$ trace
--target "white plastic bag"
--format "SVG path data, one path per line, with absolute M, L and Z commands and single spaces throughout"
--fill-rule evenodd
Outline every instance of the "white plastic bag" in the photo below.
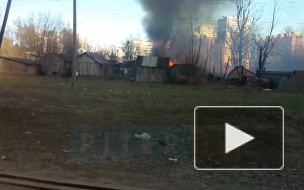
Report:
M 150 140 L 148 141 L 152 140 L 151 135 L 150 137 L 147 133 L 143 133 L 141 134 L 135 134 L 134 137 L 138 139 L 145 140 Z

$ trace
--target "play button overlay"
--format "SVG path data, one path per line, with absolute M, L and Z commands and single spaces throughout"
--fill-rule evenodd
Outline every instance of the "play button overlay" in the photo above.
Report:
M 279 106 L 252 106 L 248 107 L 244 106 L 202 106 L 195 108 L 194 113 L 194 167 L 198 170 L 280 170 L 284 168 L 284 109 Z
M 250 135 L 249 135 L 242 131 L 238 129 L 227 123 L 225 123 L 225 152 L 226 154 L 245 144 L 255 139 L 254 138 L 254 137 Z

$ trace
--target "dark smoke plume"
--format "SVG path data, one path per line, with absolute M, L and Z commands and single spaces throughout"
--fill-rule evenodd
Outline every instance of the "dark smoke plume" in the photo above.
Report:
M 221 8 L 225 8 L 229 4 L 230 6 L 232 1 L 214 0 L 137 0 L 141 4 L 145 11 L 146 11 L 147 15 L 142 22 L 147 33 L 151 40 L 156 41 L 164 41 L 169 39 L 173 36 L 171 35 L 191 33 L 191 21 L 194 27 L 199 24 L 217 24 L 217 19 L 221 16 L 220 11 Z

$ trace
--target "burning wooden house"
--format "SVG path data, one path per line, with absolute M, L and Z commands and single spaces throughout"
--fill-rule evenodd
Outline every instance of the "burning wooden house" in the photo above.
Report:
M 152 57 L 138 56 L 136 62 L 136 81 L 156 82 L 162 83 L 163 82 L 167 82 L 168 76 L 168 72 L 170 59 L 167 57 Z

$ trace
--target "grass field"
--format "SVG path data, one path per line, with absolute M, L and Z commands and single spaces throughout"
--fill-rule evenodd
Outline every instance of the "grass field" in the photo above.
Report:
M 101 182 L 106 183 L 118 183 L 126 185 L 164 189 L 171 187 L 191 189 L 209 187 L 213 184 L 220 185 L 230 183 L 256 185 L 263 187 L 283 185 L 283 187 L 303 188 L 304 152 L 303 146 L 304 128 L 304 95 L 274 91 L 270 92 L 255 88 L 228 86 L 213 84 L 198 86 L 174 85 L 128 82 L 130 81 L 104 81 L 93 79 L 79 79 L 77 85 L 77 94 L 70 94 L 70 82 L 66 83 L 65 79 L 42 77 L 0 77 L 0 156 L 5 155 L 7 160 L 0 161 L 0 171 L 25 173 L 31 175 L 41 175 L 51 178 L 59 178 Z M 159 126 L 165 125 L 176 126 L 193 126 L 193 109 L 197 106 L 214 106 L 212 105 L 281 106 L 285 107 L 285 114 L 286 170 L 278 172 L 201 172 L 193 171 L 193 163 L 133 163 L 123 164 L 118 162 L 88 163 L 72 163 L 68 153 L 62 152 L 63 149 L 70 150 L 70 144 L 71 126 L 87 125 L 102 126 L 138 126 L 142 125 Z

